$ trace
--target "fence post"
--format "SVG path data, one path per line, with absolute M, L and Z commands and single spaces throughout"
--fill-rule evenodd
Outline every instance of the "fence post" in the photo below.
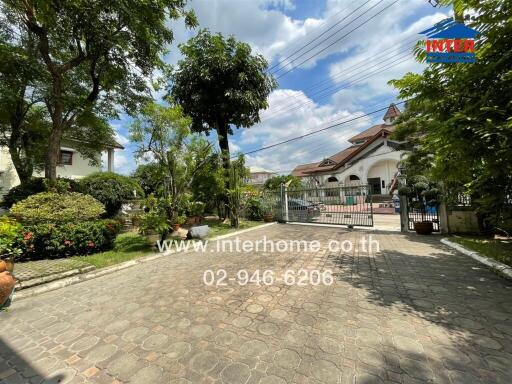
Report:
M 283 198 L 282 196 L 283 206 L 283 219 L 286 223 L 287 222 L 289 221 L 288 208 L 288 197 L 287 188 L 288 188 L 287 184 L 282 184 L 282 192 Z
M 409 221 L 408 208 L 409 210 L 408 203 L 408 198 L 405 196 L 400 196 L 400 214 L 401 228 L 401 232 L 408 232 L 409 230 Z
M 439 206 L 439 227 L 440 233 L 445 234 L 449 233 L 449 226 L 447 208 L 445 202 L 441 202 Z

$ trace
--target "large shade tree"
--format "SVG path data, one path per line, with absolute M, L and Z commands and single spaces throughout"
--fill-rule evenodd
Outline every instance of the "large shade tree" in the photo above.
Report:
M 230 152 L 228 135 L 233 134 L 233 127 L 250 127 L 260 121 L 260 111 L 268 107 L 267 97 L 276 85 L 274 78 L 267 72 L 268 64 L 263 56 L 252 53 L 251 47 L 246 43 L 238 41 L 232 36 L 226 38 L 219 34 L 211 34 L 208 30 L 204 29 L 186 43 L 179 47 L 184 57 L 179 61 L 176 69 L 170 77 L 170 92 L 175 101 L 182 106 L 184 113 L 192 118 L 192 131 L 209 133 L 216 130 L 225 174 L 226 189 L 229 189 L 229 176 Z
M 45 79 L 40 88 L 51 124 L 46 155 L 45 173 L 48 178 L 55 180 L 61 140 L 65 132 L 77 128 L 79 119 L 91 114 L 108 118 L 116 116 L 120 105 L 128 112 L 133 112 L 149 94 L 149 80 L 156 69 L 162 69 L 164 65 L 161 56 L 173 38 L 172 30 L 168 27 L 169 21 L 184 17 L 188 26 L 197 25 L 193 12 L 185 9 L 186 0 L 119 0 L 99 1 L 81 0 L 59 1 L 35 0 L 3 0 L 3 13 L 13 16 L 6 18 L 8 28 L 14 36 L 24 27 L 34 38 L 37 55 Z
M 394 80 L 390 83 L 398 88 L 403 99 L 410 99 L 404 112 L 398 121 L 397 138 L 407 139 L 415 145 L 408 161 L 409 173 L 423 174 L 443 183 L 448 192 L 452 189 L 469 194 L 482 219 L 489 220 L 495 227 L 512 227 L 512 26 L 509 19 L 512 14 L 512 1 L 499 1 L 457 0 L 454 5 L 459 17 L 462 13 L 475 15 L 466 19 L 466 24 L 480 32 L 476 45 L 477 62 L 473 64 L 431 64 L 420 74 L 409 73 L 399 80 Z
M 0 145 L 8 148 L 15 169 L 21 182 L 26 182 L 31 178 L 34 171 L 44 160 L 45 152 L 41 142 L 46 142 L 49 131 L 49 125 L 42 98 L 38 91 L 38 83 L 43 79 L 42 71 L 37 59 L 37 52 L 34 38 L 23 29 L 15 35 L 9 30 L 6 23 L 2 22 L 5 15 L 0 21 L 0 78 Z

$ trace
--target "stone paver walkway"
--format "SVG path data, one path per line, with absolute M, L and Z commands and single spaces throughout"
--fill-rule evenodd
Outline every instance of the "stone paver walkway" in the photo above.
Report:
M 15 263 L 15 268 L 14 272 L 17 280 L 24 281 L 47 276 L 73 270 L 80 270 L 91 267 L 91 265 L 83 261 L 69 258 L 63 258 L 61 259 L 50 259 L 21 262 Z
M 285 253 L 256 252 L 250 253 L 191 253 L 166 257 L 103 277 L 16 302 L 7 313 L 0 314 L 0 382 L 5 383 L 36 383 L 46 379 L 64 383 L 221 383 L 225 384 L 316 383 L 512 383 L 512 292 L 510 284 L 462 255 L 456 254 L 439 244 L 439 238 L 379 232 L 371 235 L 380 242 L 381 253 L 355 251 L 345 254 L 327 250 L 328 240 L 357 240 L 368 232 L 292 225 L 276 225 L 240 235 L 244 239 L 261 239 L 264 234 L 273 239 L 321 240 L 323 247 L 319 252 Z M 302 268 L 313 270 L 332 269 L 337 278 L 333 286 L 287 286 L 282 282 L 267 286 L 248 285 L 240 287 L 235 280 L 222 287 L 206 287 L 202 281 L 204 269 L 225 269 L 231 279 L 240 268 L 250 271 L 272 269 L 276 275 Z

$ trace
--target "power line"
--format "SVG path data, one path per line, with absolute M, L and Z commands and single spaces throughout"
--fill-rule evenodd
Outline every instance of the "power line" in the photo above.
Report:
M 319 133 L 316 137 L 312 137 L 313 141 L 306 137 L 307 142 L 303 144 L 304 149 L 297 152 L 292 155 L 289 159 L 293 159 L 304 154 L 319 153 L 320 151 L 319 149 L 332 142 L 331 135 L 325 138 L 325 134 L 331 133 L 328 131 L 324 131 Z M 390 99 L 382 100 L 367 107 L 367 109 L 373 108 L 379 105 L 388 105 L 396 100 L 394 97 Z M 323 124 L 329 124 L 333 123 L 342 119 L 343 118 L 337 118 Z M 351 124 L 347 126 L 343 130 L 344 132 L 355 125 Z M 279 146 L 269 150 L 269 152 L 273 153 L 273 151 L 278 150 Z
M 369 78 L 401 64 L 411 59 L 408 55 L 404 55 L 390 62 L 367 73 L 363 73 L 361 77 L 353 79 L 347 83 L 338 85 L 333 85 L 314 93 L 316 95 L 320 94 L 320 97 L 316 97 L 316 101 L 324 99 L 329 96 L 344 89 L 349 88 Z M 288 113 L 306 106 L 316 104 L 312 99 L 307 101 L 298 103 L 293 103 L 289 104 L 283 108 L 281 108 L 271 114 L 262 118 L 261 122 L 265 122 L 275 118 L 286 113 Z M 349 77 L 350 78 L 360 74 L 356 74 Z M 332 87 L 332 91 L 328 89 Z
M 272 148 L 297 140 L 313 135 L 320 132 L 340 126 L 359 119 L 387 110 L 390 107 L 388 106 L 381 108 L 347 120 L 345 120 L 339 123 L 331 125 L 327 127 L 320 129 L 298 136 L 276 143 L 243 153 L 243 155 L 247 155 L 251 154 Z M 396 103 L 395 105 L 399 105 L 409 101 L 407 100 Z
M 315 27 L 314 26 L 314 30 L 318 30 L 327 24 L 333 19 L 340 14 L 349 9 L 348 8 L 348 7 L 337 12 L 328 19 L 324 20 L 319 26 Z M 283 52 L 284 53 L 291 51 L 294 47 L 298 46 L 302 39 L 298 39 L 300 40 L 294 42 L 291 46 L 286 48 Z M 266 70 L 269 71 L 275 67 L 277 65 L 279 65 L 281 60 L 278 60 L 279 62 L 275 64 L 271 67 Z
M 395 4 L 400 0 L 395 0 L 390 4 L 382 9 L 371 17 L 366 20 L 350 31 L 333 42 L 322 49 L 301 62 L 278 76 L 277 75 L 277 79 L 281 78 L 292 71 L 308 61 L 312 58 L 318 55 L 335 44 L 342 40 L 356 30 L 363 26 L 376 17 Z M 381 1 L 370 9 L 370 10 L 383 1 Z M 361 17 L 360 16 L 353 20 L 354 21 Z M 311 50 L 304 52 L 307 53 Z
M 332 74 L 327 78 L 312 85 L 303 90 L 306 91 L 317 87 L 324 83 L 327 83 L 332 80 L 340 77 L 341 75 L 352 72 L 352 70 L 348 71 L 349 69 L 356 68 L 361 68 L 360 64 L 368 64 L 368 60 L 363 59 L 344 69 L 340 71 L 336 72 Z M 409 45 L 414 42 L 418 39 L 414 37 L 401 44 L 397 47 L 403 47 L 407 46 L 404 50 L 397 52 L 392 50 L 388 48 L 381 53 L 373 57 L 371 62 L 381 59 L 392 54 L 392 56 L 400 54 L 405 52 L 414 47 L 414 45 Z
M 331 46 L 336 43 L 343 39 L 355 30 L 354 29 L 346 34 L 337 39 L 332 43 L 320 51 L 314 54 L 304 61 L 299 64 L 300 65 L 293 66 L 293 61 L 297 60 L 309 53 L 321 47 L 322 44 L 328 41 L 342 31 L 376 7 L 385 0 L 379 0 L 378 2 L 351 20 L 346 24 L 323 39 L 315 46 L 307 50 L 296 57 L 292 61 L 292 68 L 290 68 L 282 74 L 276 77 L 278 79 L 299 66 L 313 57 L 324 51 Z M 275 75 L 287 67 L 283 67 L 273 73 Z
M 349 17 L 350 16 L 370 2 L 371 0 L 367 0 L 367 1 L 350 13 L 348 14 L 329 28 L 319 35 L 317 36 L 306 44 L 301 47 L 290 54 L 283 59 L 281 59 L 275 64 L 271 67 L 269 69 L 271 72 L 274 68 L 279 67 L 284 63 L 291 57 L 302 50 L 310 45 L 328 32 L 334 28 Z M 273 73 L 276 73 L 278 72 L 282 69 L 278 69 L 278 70 Z M 341 13 L 341 11 L 337 13 Z
M 331 75 L 331 77 L 326 78 L 318 82 L 314 83 L 302 90 L 303 93 L 321 86 L 328 83 L 333 80 L 338 78 L 345 74 L 346 75 L 354 72 L 354 70 L 361 70 L 361 64 L 368 63 L 368 60 L 361 60 L 346 68 Z M 414 47 L 414 45 L 408 46 L 410 44 L 416 41 L 417 37 L 412 37 L 412 39 L 407 40 L 401 44 L 398 45 L 397 48 L 407 46 L 405 49 L 396 53 L 388 48 L 384 52 L 373 57 L 370 63 L 379 59 L 385 59 L 378 63 L 366 68 L 367 69 L 383 63 L 397 55 L 404 53 Z M 282 105 L 277 105 L 277 110 L 275 107 L 273 111 L 268 111 L 268 117 L 262 117 L 262 121 L 266 121 L 267 119 L 271 119 L 275 116 L 280 115 L 280 111 L 286 112 L 289 107 L 293 107 L 301 104 L 308 105 L 312 103 L 312 101 L 305 101 L 293 94 L 290 97 L 294 99 L 290 103 L 286 102 L 282 103 Z M 336 86 L 335 84 L 330 86 L 332 87 Z M 263 116 L 266 111 L 263 111 Z M 387 58 L 391 54 L 393 55 Z M 362 68 L 365 68 L 364 64 Z

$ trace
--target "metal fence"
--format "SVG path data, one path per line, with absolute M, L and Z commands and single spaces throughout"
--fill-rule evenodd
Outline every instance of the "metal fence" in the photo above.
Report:
M 368 185 L 346 187 L 336 186 L 321 188 L 312 188 L 293 190 L 288 190 L 284 188 L 278 192 L 268 192 L 264 194 L 264 201 L 268 208 L 278 220 L 290 222 L 297 222 L 365 226 L 373 226 L 373 212 L 371 191 Z

